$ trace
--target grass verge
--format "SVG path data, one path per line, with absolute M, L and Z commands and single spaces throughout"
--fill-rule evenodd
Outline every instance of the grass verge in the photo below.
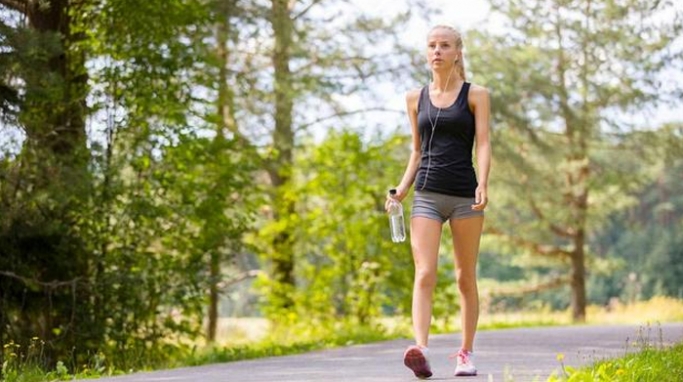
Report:
M 273 356 L 292 355 L 311 351 L 344 346 L 369 343 L 398 338 L 403 336 L 397 333 L 391 333 L 377 328 L 342 325 L 324 335 L 320 335 L 315 339 L 305 339 L 297 341 L 273 338 L 268 338 L 249 344 L 234 346 L 216 346 L 208 347 L 198 352 L 188 359 L 186 365 L 193 366 L 221 362 L 227 362 Z
M 323 349 L 382 341 L 402 337 L 397 333 L 388 331 L 382 327 L 362 326 L 346 322 L 337 322 L 332 324 L 322 325 L 307 325 L 285 325 L 287 329 L 274 329 L 266 339 L 233 345 L 193 347 L 179 347 L 169 350 L 174 355 L 167 360 L 153 361 L 146 359 L 141 355 L 132 367 L 122 370 L 110 362 L 101 354 L 93 358 L 92 364 L 77 366 L 60 361 L 53 370 L 48 370 L 44 367 L 45 361 L 41 356 L 43 343 L 36 338 L 27 351 L 21 351 L 20 347 L 12 342 L 4 345 L 3 349 L 5 361 L 1 367 L 0 382 L 40 382 L 95 378 L 159 369 L 169 369 L 186 366 L 193 366 L 266 357 L 298 354 Z
M 548 382 L 680 382 L 683 377 L 683 342 L 673 346 L 658 345 L 654 346 L 647 343 L 640 345 L 642 349 L 636 353 L 628 354 L 620 358 L 600 361 L 588 367 L 576 369 L 562 365 L 562 372 L 549 378 Z M 562 362 L 562 357 L 558 357 L 558 361 Z

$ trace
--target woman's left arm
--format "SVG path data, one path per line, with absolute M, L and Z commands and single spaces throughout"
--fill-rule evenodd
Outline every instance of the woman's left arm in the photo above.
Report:
M 482 86 L 473 85 L 469 93 L 470 106 L 473 112 L 475 119 L 475 142 L 478 180 L 478 185 L 475 195 L 475 203 L 471 208 L 475 210 L 484 210 L 488 202 L 487 191 L 491 157 L 491 146 L 489 137 L 490 109 L 490 99 L 488 90 Z

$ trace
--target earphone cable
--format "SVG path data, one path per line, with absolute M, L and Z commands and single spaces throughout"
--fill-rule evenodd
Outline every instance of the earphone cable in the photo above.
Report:
M 434 121 L 432 123 L 431 116 L 431 112 L 432 104 L 431 97 L 429 94 L 429 88 L 428 91 L 428 119 L 432 128 L 428 145 L 428 151 L 427 149 L 428 157 L 428 164 L 423 184 L 420 190 L 424 189 L 427 183 L 430 169 L 431 165 L 431 153 L 432 141 L 435 133 L 435 129 L 438 122 L 439 117 L 441 113 L 442 109 L 441 107 L 437 108 L 437 113 Z M 453 70 L 450 70 L 444 90 L 445 91 L 447 90 L 449 83 Z

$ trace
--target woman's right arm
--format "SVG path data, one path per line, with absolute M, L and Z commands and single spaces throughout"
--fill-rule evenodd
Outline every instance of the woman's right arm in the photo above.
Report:
M 415 179 L 416 174 L 419 167 L 421 156 L 421 141 L 417 124 L 417 113 L 418 101 L 420 94 L 420 89 L 416 89 L 408 92 L 406 95 L 406 107 L 411 126 L 412 140 L 412 147 L 411 154 L 401 181 L 396 188 L 397 192 L 396 199 L 403 200 L 407 194 Z

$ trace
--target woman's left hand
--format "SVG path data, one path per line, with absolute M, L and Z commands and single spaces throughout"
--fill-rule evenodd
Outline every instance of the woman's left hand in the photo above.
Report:
M 487 192 L 487 191 L 486 187 L 480 186 L 478 186 L 475 192 L 475 204 L 472 205 L 472 210 L 481 211 L 483 211 L 486 207 L 488 203 Z

